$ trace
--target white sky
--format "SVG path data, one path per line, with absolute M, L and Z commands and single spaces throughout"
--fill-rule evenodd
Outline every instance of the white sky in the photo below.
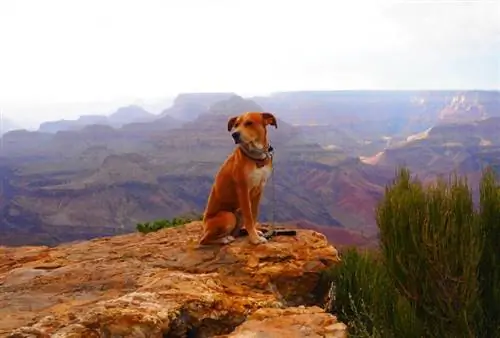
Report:
M 56 0 L 0 0 L 0 105 L 5 115 L 22 122 L 75 116 L 89 109 L 101 109 L 140 98 L 169 97 L 181 92 L 218 91 L 233 91 L 243 95 L 291 90 L 368 89 L 481 89 L 500 88 L 500 1 L 471 1 L 421 0 L 411 1 L 300 0 Z M 86 102 L 107 102 L 101 108 L 84 107 Z

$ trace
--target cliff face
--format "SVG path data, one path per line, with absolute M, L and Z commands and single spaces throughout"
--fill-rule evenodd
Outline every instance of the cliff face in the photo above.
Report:
M 212 337 L 219 335 L 230 337 L 247 337 L 251 333 L 265 332 L 273 337 L 303 337 L 306 332 L 315 333 L 314 337 L 343 337 L 346 327 L 314 304 L 319 304 L 316 288 L 321 272 L 339 261 L 336 249 L 328 244 L 324 236 L 311 230 L 299 230 L 296 237 L 274 237 L 266 245 L 252 246 L 244 237 L 227 246 L 201 247 L 196 244 L 201 232 L 201 222 L 194 222 L 184 226 L 148 234 L 132 234 L 64 245 L 55 248 L 39 247 L 0 248 L 0 337 L 98 337 L 109 336 L 132 337 Z

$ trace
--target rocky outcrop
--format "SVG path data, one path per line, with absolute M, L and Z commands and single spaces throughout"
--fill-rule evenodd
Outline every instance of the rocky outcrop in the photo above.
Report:
M 62 131 L 77 130 L 90 125 L 108 125 L 108 118 L 104 115 L 84 115 L 75 120 L 65 120 L 51 121 L 43 122 L 40 126 L 38 130 L 39 132 L 48 133 L 56 133 Z
M 181 227 L 163 230 L 145 235 L 138 233 L 63 245 L 54 248 L 38 247 L 0 248 L 0 336 L 11 337 L 215 337 L 258 337 L 286 337 L 341 337 L 345 335 L 345 326 L 318 307 L 317 285 L 322 271 L 339 261 L 336 249 L 330 245 L 322 234 L 309 230 L 298 230 L 296 237 L 275 237 L 265 245 L 253 246 L 244 238 L 238 238 L 232 245 L 199 247 L 197 243 L 201 230 L 201 222 L 194 222 Z
M 134 105 L 128 105 L 130 106 L 121 107 L 109 116 L 103 115 L 83 115 L 74 120 L 68 120 L 50 121 L 42 123 L 37 131 L 48 133 L 56 133 L 61 131 L 80 130 L 86 127 L 94 125 L 103 125 L 116 128 L 132 123 L 150 122 L 159 117 L 148 112 L 140 106 Z
M 155 120 L 157 116 L 147 111 L 143 108 L 139 106 L 135 105 L 130 105 L 128 106 L 119 108 L 119 109 L 108 117 L 109 124 L 115 127 L 120 127 L 128 124 L 133 123 L 149 122 Z
M 337 338 L 346 337 L 346 325 L 342 323 L 337 322 L 336 317 L 326 313 L 320 308 L 315 306 L 311 307 L 305 307 L 301 306 L 297 307 L 284 309 L 269 308 L 259 309 L 254 313 L 240 326 L 231 334 L 218 337 L 236 338 L 255 337 L 269 338 L 282 337 L 293 338 L 314 337 Z
M 209 109 L 208 114 L 213 115 L 221 115 L 225 117 L 239 115 L 243 112 L 259 112 L 263 111 L 263 108 L 251 100 L 245 99 L 242 96 L 234 95 L 226 99 L 219 101 L 213 104 Z
M 159 116 L 163 116 L 167 115 L 183 121 L 189 121 L 193 120 L 208 110 L 210 106 L 217 102 L 224 100 L 235 95 L 234 93 L 228 92 L 222 92 L 220 93 L 182 93 L 177 96 L 174 101 L 172 107 L 165 109 Z

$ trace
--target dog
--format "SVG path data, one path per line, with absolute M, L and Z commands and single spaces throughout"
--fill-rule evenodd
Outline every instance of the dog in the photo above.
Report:
M 247 230 L 249 241 L 255 245 L 267 242 L 262 233 L 257 230 L 256 224 L 258 216 L 260 202 L 266 182 L 272 172 L 272 150 L 267 137 L 267 126 L 271 125 L 277 128 L 277 121 L 273 114 L 265 112 L 247 112 L 239 116 L 232 117 L 228 120 L 227 129 L 230 132 L 236 146 L 234 150 L 220 167 L 211 190 L 203 216 L 203 234 L 199 242 L 201 245 L 214 244 L 228 244 L 234 241 L 242 226 Z

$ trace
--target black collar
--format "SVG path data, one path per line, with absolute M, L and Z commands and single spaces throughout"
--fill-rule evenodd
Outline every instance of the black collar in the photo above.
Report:
M 261 150 L 253 149 L 255 150 L 250 150 L 242 145 L 239 145 L 239 147 L 245 156 L 246 156 L 253 160 L 256 164 L 258 168 L 263 167 L 268 159 L 271 160 L 274 154 L 274 148 L 270 145 L 268 146 L 266 150 Z

